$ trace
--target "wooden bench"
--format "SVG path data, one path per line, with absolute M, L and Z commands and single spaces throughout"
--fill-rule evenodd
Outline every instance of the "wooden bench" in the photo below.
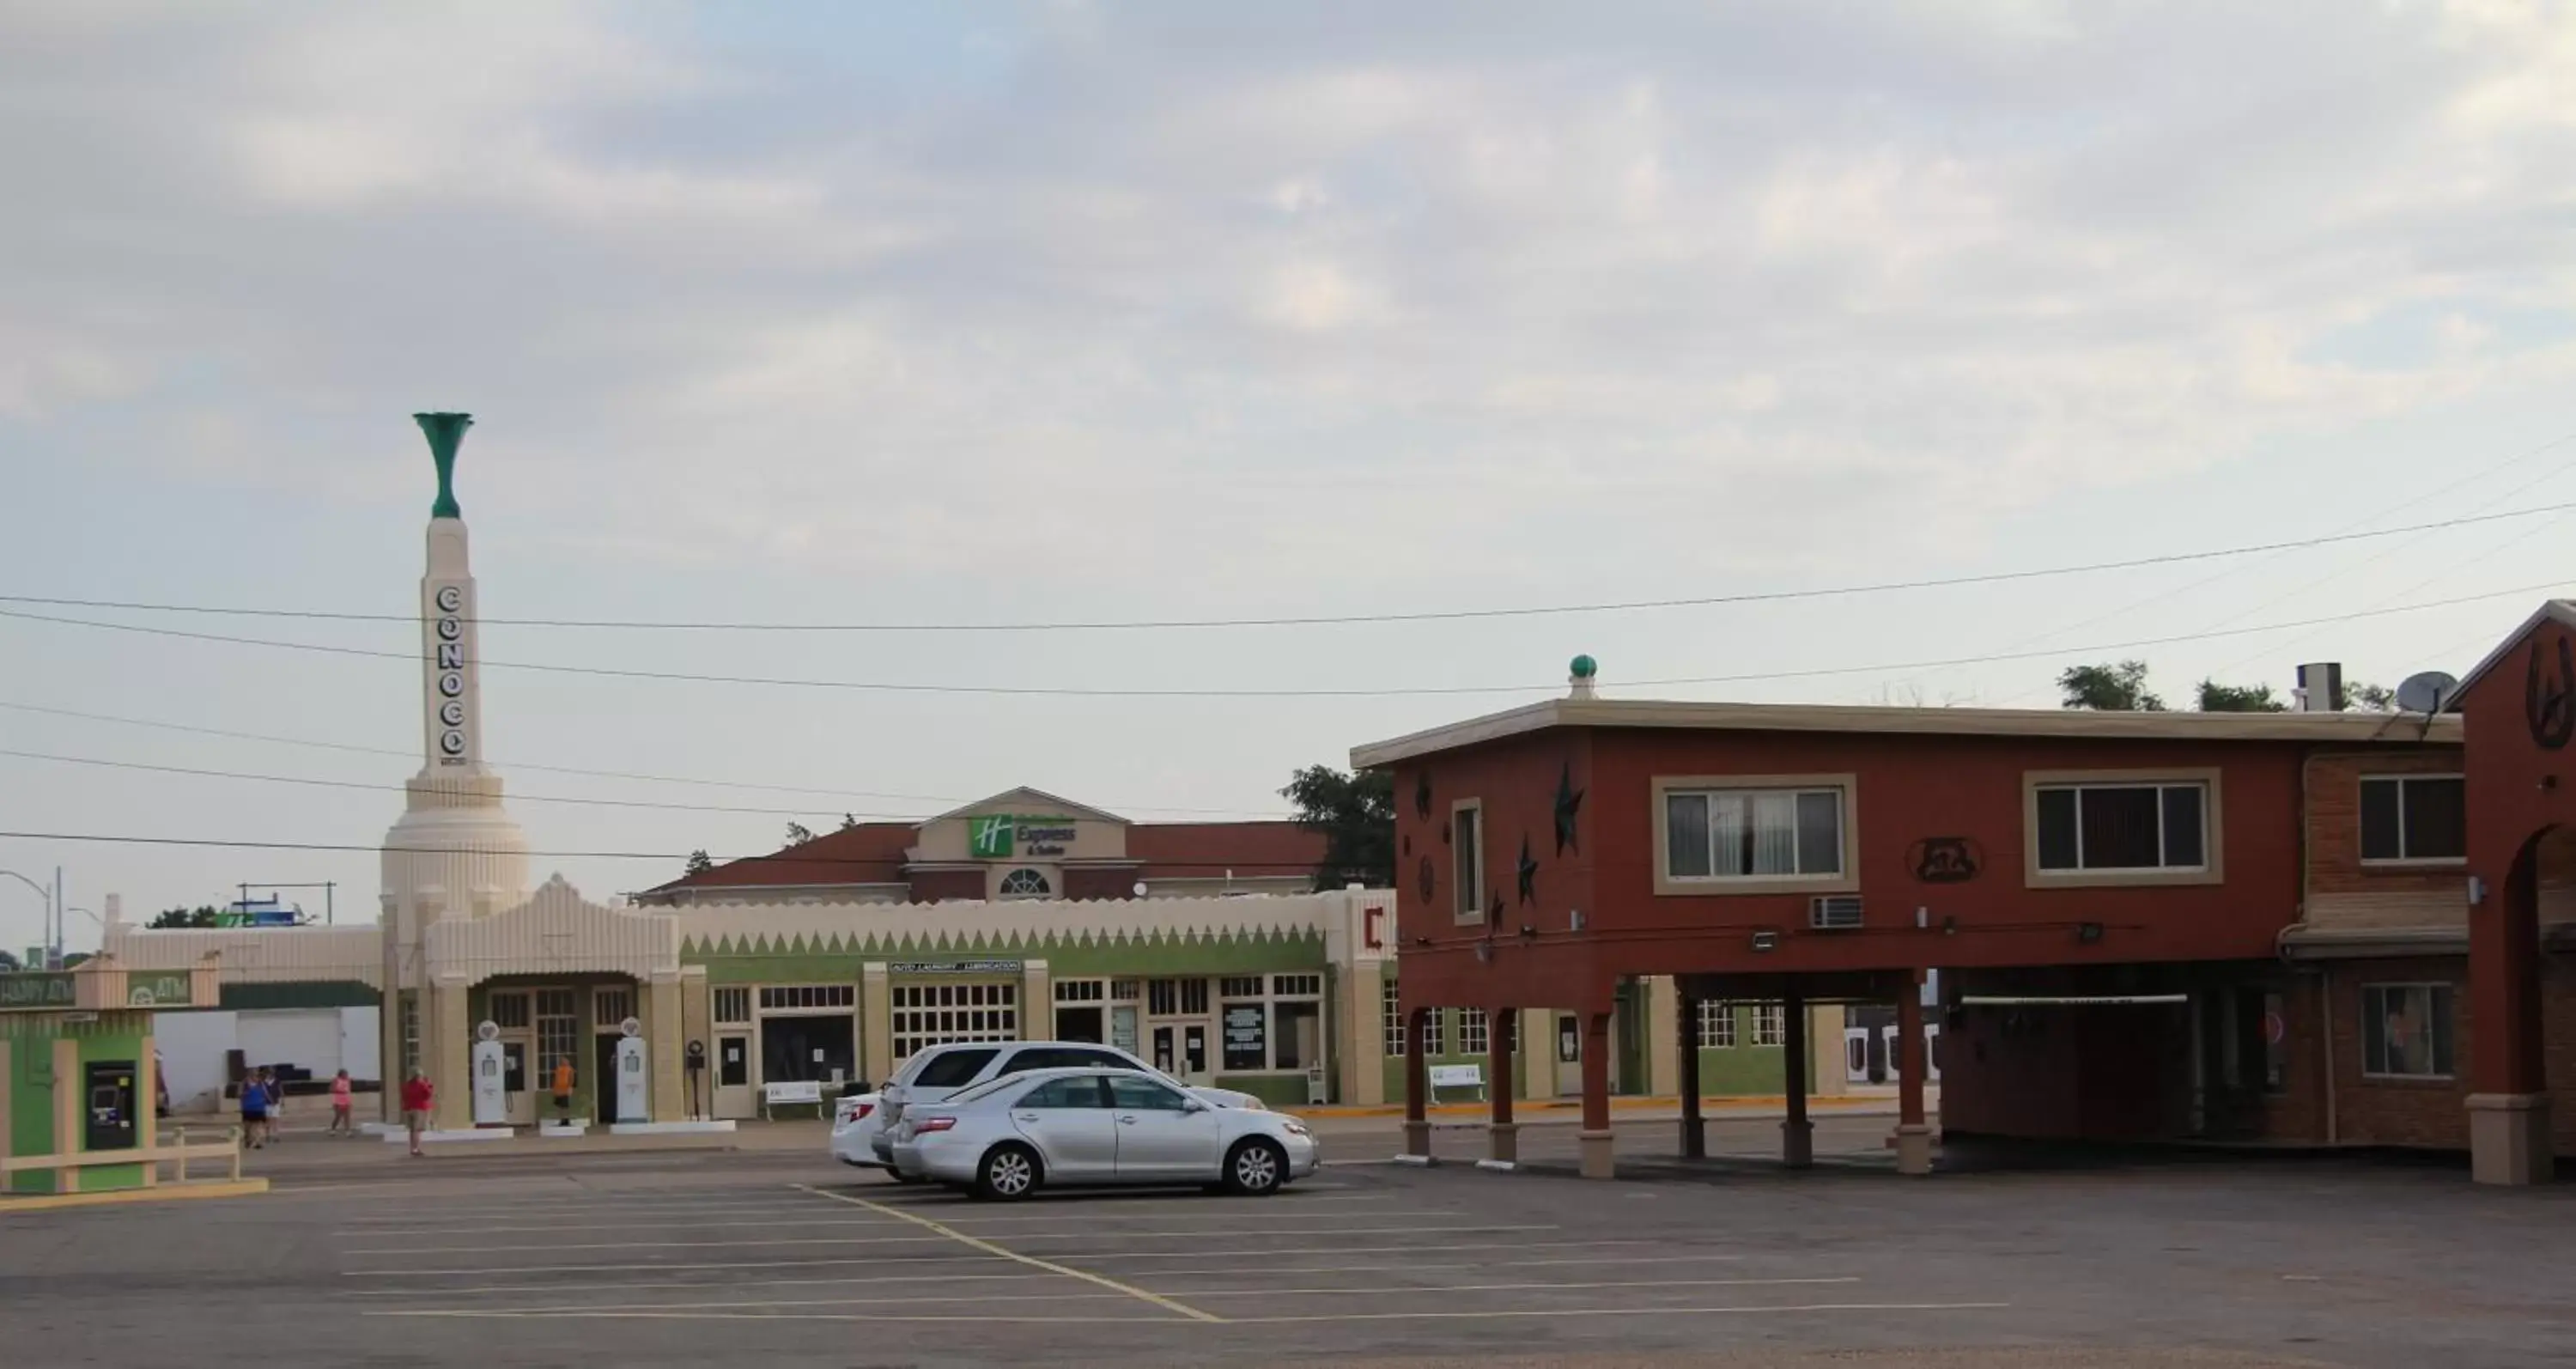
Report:
M 774 1108 L 783 1105 L 791 1106 L 808 1105 L 815 1107 L 819 1116 L 824 1104 L 824 1085 L 818 1081 L 789 1081 L 766 1083 L 762 1087 L 762 1113 L 764 1120 L 770 1119 Z

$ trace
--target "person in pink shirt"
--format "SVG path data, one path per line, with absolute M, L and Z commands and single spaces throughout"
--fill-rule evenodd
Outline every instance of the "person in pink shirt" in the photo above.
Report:
M 336 1074 L 331 1087 L 332 1119 L 327 1133 L 334 1135 L 354 1135 L 352 1081 L 347 1071 L 343 1069 Z

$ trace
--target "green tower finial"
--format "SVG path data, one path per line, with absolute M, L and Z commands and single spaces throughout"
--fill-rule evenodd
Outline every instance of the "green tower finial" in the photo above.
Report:
M 472 415 L 461 413 L 418 413 L 413 416 L 430 443 L 438 475 L 438 493 L 432 509 L 432 518 L 459 518 L 462 513 L 452 491 L 453 472 L 458 450 L 466 429 L 472 425 Z
M 1570 671 L 1573 677 L 1580 679 L 1590 679 L 1597 674 L 1597 663 L 1588 653 L 1575 656 L 1570 664 Z

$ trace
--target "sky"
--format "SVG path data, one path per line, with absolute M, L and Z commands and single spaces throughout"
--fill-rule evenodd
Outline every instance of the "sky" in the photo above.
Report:
M 1274 814 L 1290 772 L 1384 738 L 1561 693 L 1569 656 L 1590 652 L 1612 696 L 2046 707 L 2067 664 L 2138 656 L 2177 702 L 2202 678 L 2285 689 L 2302 660 L 2377 682 L 2468 666 L 2576 571 L 2566 555 L 2576 452 L 2576 8 L 2515 3 L 1320 4 L 168 6 L 26 0 L 0 8 L 1 613 L 409 653 L 433 468 L 411 412 L 472 411 L 457 478 L 489 618 L 927 626 L 1423 613 L 1728 596 L 2031 571 L 2480 518 L 2484 521 L 2261 554 L 1962 586 L 1730 604 L 1387 623 L 1177 630 L 764 632 L 486 626 L 491 661 L 869 684 L 1101 690 L 1473 691 L 1230 697 L 938 693 L 486 670 L 485 746 L 537 851 L 532 866 L 603 898 L 675 877 L 681 852 L 765 852 L 790 819 L 926 815 L 1023 783 L 1150 821 Z M 0 832 L 0 866 L 137 917 L 263 885 L 334 881 L 339 915 L 372 917 L 380 842 L 418 752 L 419 671 L 405 661 L 0 616 Z M 374 621 L 48 606 L 44 598 L 387 616 Z M 36 940 L 38 896 L 0 878 L 0 947 Z M 70 835 L 342 845 L 341 851 L 97 843 Z

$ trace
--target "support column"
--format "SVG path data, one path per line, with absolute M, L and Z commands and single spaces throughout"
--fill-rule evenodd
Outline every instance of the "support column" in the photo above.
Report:
M 1813 1166 L 1813 1125 L 1808 1116 L 1809 1035 L 1810 1022 L 1803 990 L 1785 989 L 1782 1002 L 1785 1117 L 1782 1126 L 1782 1161 L 1787 1168 L 1802 1169 Z
M 644 1016 L 648 1055 L 648 1102 L 650 1120 L 660 1122 L 678 1121 L 688 1115 L 683 1076 L 684 1027 L 681 976 L 676 968 L 668 972 L 654 971 L 648 984 Z
M 1513 1060 L 1510 1026 L 1515 1008 L 1488 1008 L 1488 1050 L 1485 1075 L 1490 1106 L 1488 1166 L 1508 1169 L 1516 1165 L 1518 1125 L 1514 1119 Z
M 463 1130 L 471 1127 L 471 1076 L 470 1065 L 471 1025 L 468 1021 L 468 983 L 463 975 L 436 975 L 434 987 L 424 991 L 421 1054 L 433 1088 L 432 1126 L 441 1130 Z
M 1922 1175 L 1931 1173 L 1931 1130 L 1926 1121 L 1924 1090 L 1926 1056 L 1918 973 L 1910 973 L 1901 978 L 1897 1006 L 1899 1046 L 1897 1065 L 1899 1075 L 1900 1122 L 1895 1134 L 1899 1173 Z
M 1677 1087 L 1679 1076 L 1679 1054 L 1677 1047 L 1688 1039 L 1676 1033 L 1680 1018 L 1679 981 L 1673 976 L 1647 976 L 1638 981 L 1644 993 L 1644 1049 L 1639 1052 L 1647 1076 L 1641 1081 L 1627 1081 L 1631 1093 L 1655 1095 Z
M 52 1154 L 67 1158 L 78 1154 L 83 1148 L 81 1081 L 78 1039 L 64 1035 L 50 1042 L 51 1086 Z M 82 1188 L 82 1170 L 75 1168 L 57 1169 L 51 1181 L 53 1192 L 76 1192 Z
M 1615 1177 L 1614 1141 L 1611 1129 L 1610 1095 L 1611 1013 L 1589 1011 L 1583 1015 L 1582 1060 L 1582 1124 L 1577 1136 L 1580 1150 L 1579 1171 L 1584 1178 L 1607 1179 Z
M 138 1130 L 137 1146 L 146 1151 L 157 1149 L 159 1124 L 157 1039 L 147 1033 L 141 1040 L 136 1077 L 137 1111 L 143 1123 Z M 157 1186 L 160 1166 L 156 1163 L 145 1163 L 141 1168 L 140 1183 L 147 1188 Z
M 2535 836 L 2524 843 L 2490 909 L 2472 908 L 2469 970 L 2472 1091 L 2467 1100 L 2473 1180 L 2479 1184 L 2519 1186 L 2548 1182 L 2553 1176 L 2554 1160 L 2543 1052 L 2545 1042 L 2540 997 Z
M 1426 1160 L 1431 1157 L 1430 1126 L 1427 1110 L 1429 1092 L 1427 1058 L 1429 1009 L 1413 1008 L 1404 1013 L 1406 1043 L 1405 1066 L 1405 1085 L 1404 1154 Z
M 1345 969 L 1337 1029 L 1340 1067 L 1337 1101 L 1346 1105 L 1375 1106 L 1385 1101 L 1385 1034 L 1383 1022 L 1383 962 L 1357 959 Z
M 861 968 L 859 1018 L 861 1073 L 875 1089 L 884 1087 L 894 1072 L 892 1053 L 892 1012 L 888 964 L 884 962 L 865 962 Z
M 1677 981 L 1675 1047 L 1677 1063 L 1677 1085 L 1680 1108 L 1680 1150 L 1685 1159 L 1701 1159 L 1706 1157 L 1706 1138 L 1702 1099 L 1703 1089 L 1698 1027 L 1702 1002 L 1686 988 L 1680 988 Z

